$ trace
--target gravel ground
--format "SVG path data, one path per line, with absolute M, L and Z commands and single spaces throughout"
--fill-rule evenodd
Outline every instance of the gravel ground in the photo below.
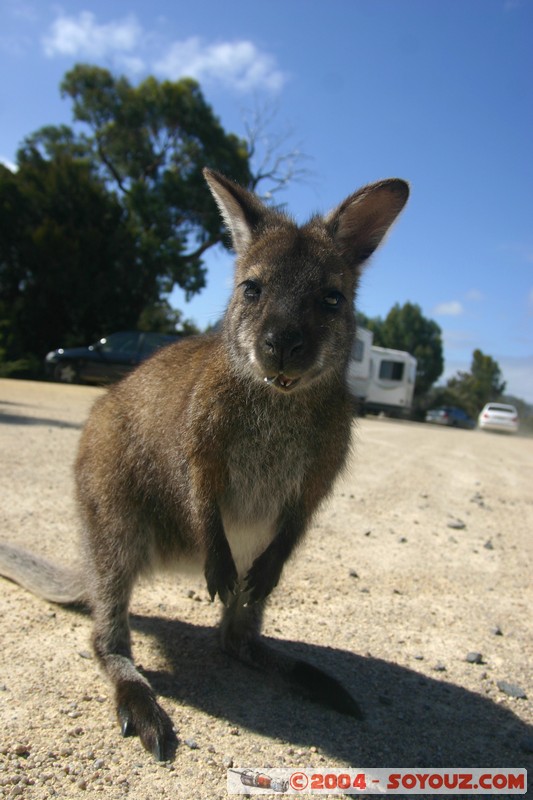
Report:
M 369 418 L 359 421 L 354 459 L 272 597 L 264 631 L 285 650 L 300 654 L 342 679 L 363 706 L 367 718 L 361 723 L 303 700 L 218 652 L 215 631 L 219 611 L 197 577 L 167 577 L 139 587 L 134 596 L 132 623 L 135 654 L 176 725 L 180 742 L 172 762 L 155 764 L 136 738 L 121 739 L 107 685 L 90 653 L 90 618 L 36 599 L 8 581 L 0 579 L 0 798 L 92 797 L 121 798 L 225 798 L 227 767 L 522 767 L 533 768 L 533 655 L 532 616 L 533 444 L 528 439 Z M 2 493 L 0 536 L 67 563 L 76 557 L 76 524 L 71 471 L 80 430 L 99 388 L 0 380 L 0 462 Z

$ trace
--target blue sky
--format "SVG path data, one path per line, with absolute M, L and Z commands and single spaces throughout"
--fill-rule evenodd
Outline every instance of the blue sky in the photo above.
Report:
M 308 157 L 309 181 L 294 184 L 280 197 L 301 222 L 312 212 L 328 210 L 361 185 L 384 177 L 399 176 L 410 180 L 413 196 L 385 245 L 365 271 L 359 295 L 359 309 L 371 316 L 385 316 L 394 303 L 414 302 L 442 327 L 445 346 L 445 377 L 469 366 L 473 349 L 480 348 L 498 360 L 511 392 L 533 403 L 533 35 L 533 0 L 273 0 L 256 2 L 203 0 L 193 2 L 124 0 L 48 3 L 44 0 L 3 0 L 0 12 L 0 159 L 11 164 L 23 138 L 43 125 L 71 122 L 71 106 L 59 96 L 59 84 L 65 72 L 76 62 L 100 64 L 137 82 L 149 74 L 173 80 L 187 74 L 199 79 L 205 95 L 226 128 L 242 136 L 246 112 L 256 107 L 277 108 L 271 134 L 289 134 L 287 149 L 298 147 Z M 208 257 L 208 288 L 189 305 L 175 292 L 175 303 L 202 326 L 217 320 L 225 306 L 231 284 L 231 257 L 214 251 Z

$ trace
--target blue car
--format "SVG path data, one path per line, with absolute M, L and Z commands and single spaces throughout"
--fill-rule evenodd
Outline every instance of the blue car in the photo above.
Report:
M 166 334 L 134 331 L 112 333 L 89 346 L 66 349 L 62 348 L 49 352 L 45 359 L 45 367 L 48 376 L 57 381 L 71 383 L 81 383 L 106 384 L 120 379 L 158 349 L 177 341 L 181 337 Z
M 475 428 L 476 424 L 475 420 L 470 417 L 465 411 L 459 408 L 447 406 L 428 411 L 425 418 L 426 422 L 448 426 L 469 429 Z

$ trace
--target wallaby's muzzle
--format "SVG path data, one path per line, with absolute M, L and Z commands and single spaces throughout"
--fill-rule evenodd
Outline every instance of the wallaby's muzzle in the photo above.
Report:
M 299 383 L 301 378 L 309 369 L 314 361 L 308 335 L 301 326 L 293 324 L 288 325 L 284 319 L 277 318 L 269 320 L 260 333 L 256 347 L 257 358 L 265 374 L 266 381 L 282 391 L 292 390 Z

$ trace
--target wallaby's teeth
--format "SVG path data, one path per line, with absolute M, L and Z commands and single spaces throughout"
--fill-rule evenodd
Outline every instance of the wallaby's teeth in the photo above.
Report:
M 262 380 L 267 383 L 276 385 L 284 389 L 288 389 L 294 384 L 298 382 L 299 378 L 295 378 L 291 379 L 282 374 L 279 374 L 271 378 L 267 376 Z

